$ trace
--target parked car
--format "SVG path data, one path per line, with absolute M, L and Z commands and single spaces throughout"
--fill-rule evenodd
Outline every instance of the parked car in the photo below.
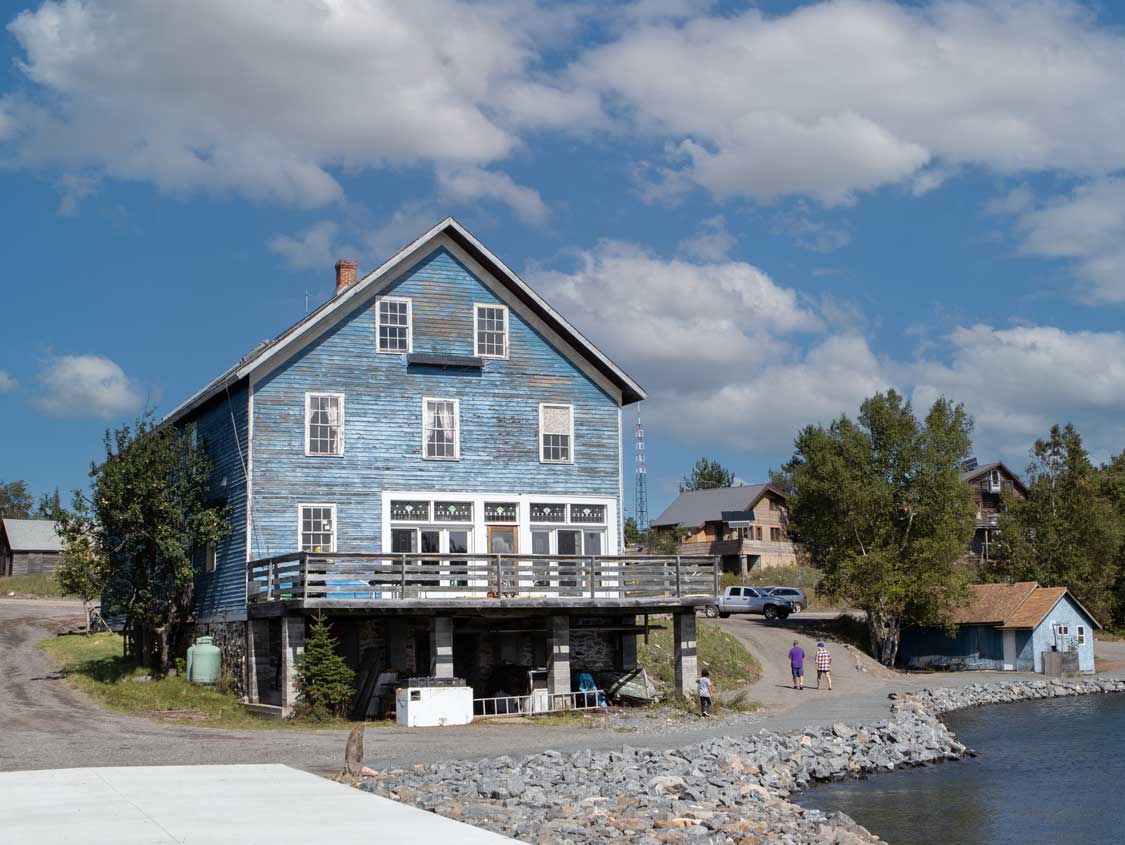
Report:
M 799 612 L 808 608 L 809 604 L 806 594 L 802 589 L 776 586 L 768 586 L 758 588 L 773 596 L 783 597 L 789 600 L 793 606 L 793 612 Z
M 762 614 L 767 620 L 786 619 L 793 611 L 793 605 L 787 598 L 780 596 L 771 596 L 764 589 L 744 586 L 726 587 L 717 604 L 705 606 L 705 614 L 709 617 L 727 618 L 732 614 Z

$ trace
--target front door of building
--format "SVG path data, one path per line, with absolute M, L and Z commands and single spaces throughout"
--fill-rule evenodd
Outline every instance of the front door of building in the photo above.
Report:
M 515 554 L 517 550 L 517 534 L 515 526 L 503 526 L 496 525 L 488 527 L 489 552 L 493 554 Z

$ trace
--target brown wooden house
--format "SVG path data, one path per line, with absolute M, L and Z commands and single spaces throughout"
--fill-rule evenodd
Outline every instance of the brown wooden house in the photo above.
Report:
M 979 465 L 974 458 L 965 464 L 960 477 L 971 487 L 978 510 L 976 530 L 969 549 L 976 561 L 989 560 L 990 548 L 994 541 L 1000 514 L 1013 497 L 1023 498 L 1028 490 L 1019 477 L 1001 462 Z
M 48 520 L 2 518 L 0 522 L 0 576 L 25 575 L 52 572 L 58 564 L 62 546 L 55 522 Z
M 735 487 L 685 491 L 649 525 L 654 528 L 680 531 L 683 537 L 679 547 L 679 554 L 707 554 L 721 556 L 724 572 L 745 575 L 756 565 L 763 569 L 779 566 L 792 566 L 797 564 L 796 549 L 787 532 L 786 496 L 770 484 L 755 484 Z

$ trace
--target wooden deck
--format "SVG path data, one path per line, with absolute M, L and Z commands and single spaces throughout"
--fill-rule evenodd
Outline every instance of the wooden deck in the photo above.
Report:
M 247 563 L 247 605 L 250 615 L 258 617 L 305 609 L 399 613 L 415 613 L 486 610 L 497 611 L 542 611 L 585 608 L 634 610 L 639 613 L 710 604 L 719 590 L 720 561 L 712 556 L 622 556 L 590 557 L 462 554 L 458 555 L 323 553 L 298 552 Z

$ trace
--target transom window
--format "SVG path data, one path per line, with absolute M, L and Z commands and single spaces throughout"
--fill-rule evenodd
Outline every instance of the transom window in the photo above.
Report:
M 343 454 L 344 394 L 322 393 L 308 393 L 306 397 L 306 454 L 313 455 L 339 456 Z
M 392 520 L 399 521 L 429 521 L 430 501 L 414 501 L 392 500 L 390 506 Z
M 570 512 L 571 522 L 575 523 L 592 524 L 601 524 L 605 523 L 605 505 L 570 505 Z
M 299 518 L 300 548 L 306 552 L 335 552 L 335 504 L 311 504 L 299 506 Z
M 484 505 L 485 522 L 504 523 L 517 522 L 519 509 L 518 503 L 512 502 L 486 502 Z
M 530 518 L 532 522 L 557 522 L 561 523 L 566 521 L 566 504 L 539 503 L 532 503 L 530 507 Z
M 377 314 L 378 351 L 394 353 L 410 352 L 412 341 L 412 303 L 410 299 L 386 297 L 379 300 Z
M 459 460 L 459 401 L 454 399 L 423 399 L 423 458 L 434 460 Z
M 506 358 L 508 354 L 508 310 L 506 306 L 478 304 L 474 306 L 475 323 L 474 342 L 474 354 L 479 357 L 492 358 Z
M 472 522 L 472 502 L 434 502 L 434 521 L 455 522 Z
M 561 463 L 570 463 L 572 459 L 572 449 L 573 407 L 569 405 L 543 403 L 539 405 L 540 439 L 540 462 Z

